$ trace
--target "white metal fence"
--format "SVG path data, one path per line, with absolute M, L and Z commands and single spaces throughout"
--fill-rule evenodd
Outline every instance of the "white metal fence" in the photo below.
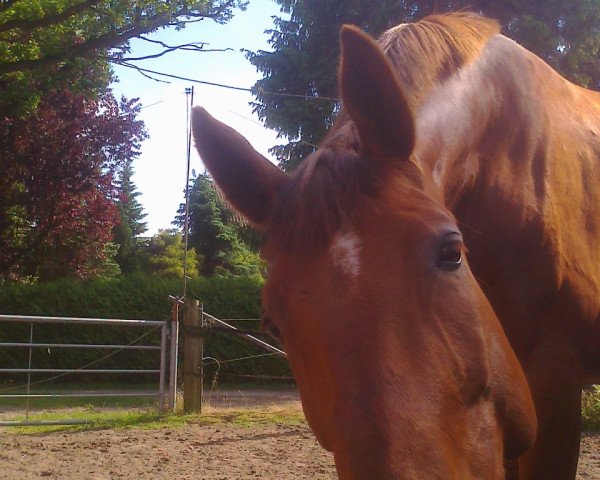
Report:
M 0 342 L 0 348 L 26 349 L 28 353 L 28 364 L 26 368 L 0 368 L 0 373 L 28 376 L 21 387 L 26 393 L 4 393 L 15 390 L 19 387 L 0 388 L 0 402 L 4 399 L 23 399 L 27 402 L 26 409 L 26 419 L 22 421 L 4 421 L 0 419 L 0 426 L 53 425 L 83 423 L 74 419 L 66 419 L 47 421 L 29 421 L 29 400 L 39 398 L 77 397 L 81 398 L 94 397 L 148 397 L 157 399 L 159 411 L 163 410 L 166 398 L 165 385 L 166 377 L 168 321 L 80 318 L 31 316 L 0 315 L 0 327 L 26 323 L 30 325 L 28 342 Z M 31 387 L 69 375 L 78 374 L 152 374 L 158 377 L 157 389 L 150 391 L 86 391 L 63 393 L 32 393 Z M 139 329 L 143 332 L 133 341 L 126 345 L 79 343 L 62 343 L 34 342 L 34 324 L 62 324 L 67 327 L 75 325 L 91 325 L 100 327 L 113 326 Z M 110 352 L 89 363 L 78 368 L 35 368 L 32 364 L 32 354 L 34 350 L 42 348 L 51 349 L 93 349 L 99 352 L 106 351 Z M 91 368 L 95 365 L 121 351 L 127 350 L 155 350 L 159 356 L 159 369 L 119 369 Z M 138 344 L 155 330 L 160 330 L 160 345 Z M 31 382 L 31 374 L 50 374 L 49 378 L 35 382 Z M 176 389 L 175 376 L 169 384 L 170 397 L 174 397 L 172 390 Z M 170 407 L 172 402 L 169 397 Z

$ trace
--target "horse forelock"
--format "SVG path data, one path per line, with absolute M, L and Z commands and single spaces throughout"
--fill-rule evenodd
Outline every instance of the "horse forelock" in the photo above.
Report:
M 367 204 L 377 191 L 379 180 L 372 165 L 365 161 L 352 149 L 334 146 L 322 148 L 309 157 L 295 170 L 290 179 L 279 192 L 277 206 L 267 231 L 267 242 L 265 253 L 269 257 L 269 245 L 273 245 L 277 248 L 312 249 L 325 245 L 331 238 L 345 226 L 352 223 L 354 212 L 358 203 Z
M 498 22 L 470 12 L 464 12 L 444 15 L 434 15 L 426 17 L 419 22 L 399 25 L 388 30 L 380 36 L 379 42 L 393 66 L 412 107 L 416 112 L 422 100 L 435 85 L 440 83 L 476 59 L 489 39 L 500 32 L 500 26 Z
M 385 166 L 361 157 L 356 151 L 339 145 L 333 146 L 329 145 L 324 147 L 308 158 L 297 169 L 279 192 L 277 206 L 266 233 L 267 241 L 263 252 L 266 257 L 274 257 L 280 249 L 310 252 L 330 244 L 336 236 L 353 228 L 357 211 L 372 213 L 389 209 L 389 205 L 379 197 L 388 191 L 385 187 L 391 179 L 395 179 L 395 193 L 400 192 L 399 196 L 408 196 L 407 201 L 412 201 L 412 196 L 404 193 L 417 189 L 422 190 L 422 173 L 419 166 L 413 162 L 401 161 L 393 165 Z

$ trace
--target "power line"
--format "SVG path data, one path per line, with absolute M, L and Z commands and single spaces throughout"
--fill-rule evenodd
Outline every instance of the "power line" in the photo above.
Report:
M 140 111 L 149 108 L 159 105 L 163 103 L 171 101 L 174 97 L 175 96 L 170 96 L 154 102 L 149 104 L 141 104 L 140 108 L 139 109 Z M 123 117 L 130 116 L 132 112 L 121 112 L 118 116 Z
M 239 117 L 257 125 L 264 127 L 264 125 L 259 122 L 245 116 L 234 111 L 230 109 L 228 111 L 233 114 Z M 305 140 L 300 139 L 299 141 L 316 149 L 320 148 L 316 145 Z
M 114 62 L 125 67 L 136 70 L 143 74 L 149 74 L 158 75 L 170 78 L 187 81 L 195 83 L 229 89 L 239 91 L 254 93 L 250 88 L 236 86 L 213 82 L 205 81 L 157 71 L 143 68 L 124 62 Z M 315 96 L 278 92 L 274 92 L 261 90 L 257 90 L 256 92 L 264 95 L 268 95 L 284 97 L 299 98 L 308 100 L 341 101 L 337 98 L 324 96 Z
M 145 110 L 143 109 L 149 108 L 163 103 L 167 100 L 161 100 L 150 104 L 141 106 L 140 109 L 141 110 Z

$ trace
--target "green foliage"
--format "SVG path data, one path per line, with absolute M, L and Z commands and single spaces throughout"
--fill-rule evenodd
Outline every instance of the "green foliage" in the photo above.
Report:
M 18 280 L 25 278 L 53 279 L 62 276 L 90 277 L 104 274 L 115 253 L 109 245 L 113 236 L 113 227 L 118 221 L 117 201 L 118 193 L 114 180 L 125 166 L 139 155 L 141 143 L 146 137 L 144 125 L 137 117 L 140 108 L 136 101 L 116 100 L 109 90 L 92 100 L 82 95 L 73 95 L 69 89 L 60 89 L 44 95 L 35 112 L 24 117 L 0 115 L 0 245 L 0 277 Z
M 144 215 L 132 179 L 131 161 L 139 154 L 140 143 L 147 137 L 143 125 L 136 117 L 140 110 L 135 101 L 115 100 L 107 86 L 112 76 L 108 62 L 134 62 L 139 59 L 128 58 L 129 40 L 164 27 L 183 28 L 186 23 L 206 19 L 222 22 L 230 20 L 234 8 L 245 8 L 244 0 L 0 0 L 0 194 L 0 278 L 27 282 L 70 276 L 85 278 L 134 272 L 139 268 L 137 237 L 145 231 Z M 159 256 L 152 260 L 146 257 L 146 265 L 155 274 L 181 276 L 182 268 L 176 238 L 151 241 L 149 247 L 159 250 Z M 197 275 L 195 255 L 191 251 L 189 274 Z M 245 262 L 245 255 L 235 257 Z
M 67 279 L 33 285 L 5 284 L 0 287 L 0 313 L 5 314 L 161 320 L 171 319 L 171 307 L 168 297 L 182 294 L 182 280 L 141 275 L 110 279 L 79 281 Z M 254 278 L 216 278 L 191 280 L 188 284 L 188 298 L 199 298 L 207 312 L 222 319 L 256 318 L 260 316 L 260 296 L 261 282 Z M 207 336 L 205 344 L 205 356 L 224 361 L 219 371 L 219 380 L 227 379 L 227 374 L 291 375 L 286 361 L 272 356 L 266 356 L 244 361 L 226 362 L 228 360 L 265 354 L 263 350 L 234 335 L 212 333 Z M 44 324 L 34 327 L 34 341 L 56 343 L 128 344 L 150 329 L 125 329 L 116 327 L 72 326 Z M 32 359 L 34 368 L 77 368 L 97 360 L 110 352 L 84 349 L 36 349 Z M 123 368 L 158 369 L 158 353 L 134 350 L 120 352 L 96 364 L 95 368 Z M 102 381 L 146 382 L 155 380 L 156 376 L 139 375 L 133 376 L 87 377 L 79 374 L 62 377 L 59 382 Z M 0 341 L 16 341 L 27 342 L 29 338 L 29 325 L 0 322 Z M 28 360 L 26 349 L 7 348 L 0 350 L 0 364 L 5 368 L 25 368 Z M 206 367 L 206 380 L 209 384 L 215 377 L 216 368 L 211 360 Z M 158 344 L 160 340 L 160 331 L 155 331 L 141 343 Z M 258 328 L 258 322 L 238 322 L 240 328 Z M 10 377 L 14 385 L 22 385 L 23 377 Z M 46 378 L 50 375 L 34 376 L 33 381 Z
M 184 273 L 185 251 L 183 239 L 181 233 L 174 230 L 162 230 L 150 239 L 146 245 L 140 245 L 139 254 L 142 267 L 142 271 L 159 276 L 171 278 L 183 278 Z M 187 276 L 190 278 L 198 278 L 197 256 L 194 249 L 190 248 L 187 254 Z
M 202 174 L 192 181 L 189 194 L 189 245 L 194 248 L 201 258 L 201 273 L 206 276 L 216 275 L 259 276 L 262 263 L 257 252 L 257 234 L 241 221 L 232 210 L 228 208 L 215 186 L 211 178 L 206 174 Z M 185 228 L 185 205 L 181 204 L 175 222 L 181 229 Z
M 139 270 L 139 241 L 137 237 L 147 230 L 147 224 L 143 219 L 148 215 L 143 212 L 143 208 L 137 198 L 142 194 L 137 189 L 131 178 L 133 174 L 132 161 L 128 161 L 125 165 L 121 174 L 117 186 L 119 197 L 117 203 L 117 207 L 119 214 L 119 222 L 113 229 L 114 240 L 118 247 L 116 255 L 116 260 L 122 272 L 128 274 L 132 273 Z
M 600 86 L 600 31 L 597 27 L 600 23 L 600 0 L 575 0 L 567 2 L 560 0 L 531 1 L 527 0 L 499 1 L 482 0 L 474 2 L 462 0 L 452 2 L 452 8 L 469 8 L 498 19 L 503 26 L 503 33 L 512 38 L 545 60 L 566 77 L 582 86 L 598 90 Z
M 584 430 L 591 431 L 600 432 L 600 385 L 596 385 L 584 391 L 582 399 L 582 421 Z
M 267 127 L 274 129 L 289 142 L 273 147 L 272 151 L 286 170 L 293 169 L 305 156 L 313 151 L 331 125 L 339 109 L 339 103 L 326 98 L 337 98 L 337 82 L 336 75 L 339 51 L 338 35 L 341 24 L 354 24 L 376 36 L 393 25 L 417 20 L 429 14 L 468 9 L 500 19 L 505 34 L 513 38 L 544 59 L 568 78 L 584 86 L 600 90 L 600 0 L 575 0 L 567 2 L 560 0 L 533 1 L 527 0 L 453 0 L 446 2 L 424 0 L 407 2 L 399 0 L 379 0 L 375 5 L 367 0 L 328 0 L 317 2 L 306 0 L 276 0 L 288 17 L 275 19 L 275 28 L 268 31 L 272 51 L 247 52 L 247 56 L 263 76 L 253 87 L 255 98 L 254 109 Z M 276 92 L 312 97 L 316 99 L 308 99 L 271 95 L 265 92 Z
M 0 110 L 23 114 L 34 109 L 42 94 L 53 89 L 58 85 L 70 84 L 75 93 L 100 91 L 106 87 L 111 75 L 107 60 L 116 61 L 127 60 L 128 44 L 130 39 L 156 30 L 165 26 L 184 27 L 187 21 L 206 18 L 225 23 L 231 16 L 233 8 L 244 6 L 244 2 L 237 0 L 81 0 L 9 0 L 0 3 L 0 82 L 5 92 L 0 100 Z
M 147 223 L 143 219 L 148 215 L 143 212 L 143 208 L 138 199 L 141 194 L 133 182 L 132 177 L 134 173 L 131 159 L 124 166 L 117 186 L 120 196 L 118 205 L 123 211 L 124 220 L 128 227 L 133 237 L 137 237 L 147 230 Z
M 119 247 L 116 243 L 108 242 L 102 246 L 103 250 L 102 254 L 97 256 L 91 256 L 87 258 L 84 267 L 86 271 L 91 271 L 95 272 L 95 276 L 99 278 L 113 278 L 120 275 L 122 272 L 117 260 L 117 255 Z
M 137 270 L 135 246 L 136 240 L 133 236 L 131 228 L 127 220 L 126 213 L 122 205 L 118 202 L 117 206 L 119 218 L 118 224 L 113 227 L 113 239 L 118 248 L 115 257 L 116 261 L 123 273 L 132 273 Z

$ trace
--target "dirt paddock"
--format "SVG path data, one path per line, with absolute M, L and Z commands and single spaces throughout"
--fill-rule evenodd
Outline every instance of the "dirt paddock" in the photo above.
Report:
M 295 479 L 330 480 L 337 479 L 332 457 L 318 445 L 306 424 L 280 424 L 271 421 L 261 425 L 244 426 L 225 421 L 213 424 L 189 423 L 176 428 L 69 431 L 39 434 L 19 435 L 0 429 L 0 479 L 20 480 L 41 478 L 73 480 L 137 479 L 175 479 L 214 480 L 267 479 L 288 480 Z M 277 401 L 287 409 L 301 409 L 293 392 L 280 395 L 271 392 L 261 392 L 249 395 L 230 392 L 211 399 L 216 408 L 247 406 L 254 408 L 265 408 Z M 578 480 L 600 479 L 600 435 L 583 435 Z

